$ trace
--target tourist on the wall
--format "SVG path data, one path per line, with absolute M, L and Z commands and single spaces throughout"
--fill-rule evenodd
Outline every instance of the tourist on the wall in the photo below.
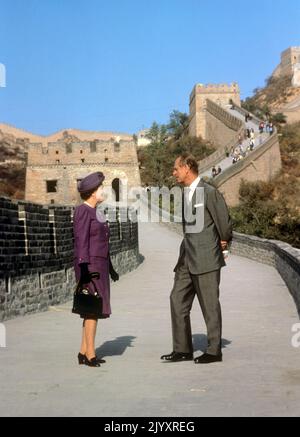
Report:
M 272 122 L 270 122 L 269 125 L 269 129 L 270 137 L 272 135 L 274 131 L 274 127 Z
M 217 175 L 217 171 L 215 167 L 216 166 L 213 166 L 212 170 L 211 174 L 212 172 L 212 176 L 213 178 Z
M 94 293 L 93 284 L 96 288 L 96 294 L 100 295 L 102 302 L 102 311 L 99 315 L 98 309 L 89 313 L 80 313 L 80 317 L 83 318 L 83 324 L 81 348 L 78 357 L 79 364 L 84 364 L 93 367 L 98 367 L 105 361 L 96 357 L 95 346 L 95 340 L 97 324 L 97 319 L 104 319 L 110 317 L 111 312 L 110 299 L 110 288 L 109 275 L 115 281 L 120 278 L 113 268 L 109 254 L 109 228 L 104 215 L 96 209 L 97 205 L 104 201 L 103 188 L 102 184 L 104 179 L 103 172 L 95 172 L 87 176 L 79 182 L 78 189 L 83 203 L 75 208 L 73 221 L 74 239 L 74 265 L 76 280 L 85 285 L 90 294 Z M 99 272 L 99 279 L 92 279 L 91 273 Z
M 259 131 L 261 135 L 264 131 L 264 123 L 262 120 L 259 125 Z

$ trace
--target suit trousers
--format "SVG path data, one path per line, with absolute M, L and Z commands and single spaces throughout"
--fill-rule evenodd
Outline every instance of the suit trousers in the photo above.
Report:
M 173 345 L 174 352 L 189 353 L 193 353 L 192 335 L 190 317 L 190 313 L 195 295 L 197 296 L 207 328 L 207 348 L 206 353 L 213 355 L 217 355 L 221 353 L 222 320 L 221 312 L 221 308 L 219 300 L 219 289 L 221 269 L 202 274 L 196 275 L 190 273 L 186 261 L 178 267 L 175 273 L 174 284 L 170 297 L 172 327 Z

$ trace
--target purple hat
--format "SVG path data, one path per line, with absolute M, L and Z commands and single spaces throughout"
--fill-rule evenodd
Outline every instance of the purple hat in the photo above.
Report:
M 105 178 L 105 177 L 102 172 L 95 172 L 90 174 L 81 180 L 78 184 L 78 189 L 79 193 L 89 191 L 93 189 L 97 189 L 103 182 Z

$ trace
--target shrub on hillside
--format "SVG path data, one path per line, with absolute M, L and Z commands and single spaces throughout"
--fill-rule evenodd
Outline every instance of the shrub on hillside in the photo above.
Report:
M 233 222 L 235 231 L 269 239 L 274 239 L 284 241 L 295 247 L 300 248 L 300 212 L 297 205 L 290 205 L 287 200 L 289 193 L 278 192 L 275 180 L 268 182 L 247 182 L 243 180 L 240 187 L 240 204 L 236 207 L 230 208 L 230 212 Z

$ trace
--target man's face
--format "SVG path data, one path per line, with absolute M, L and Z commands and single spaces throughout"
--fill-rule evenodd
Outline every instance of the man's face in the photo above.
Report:
M 173 171 L 173 175 L 176 179 L 177 183 L 184 184 L 184 182 L 189 171 L 189 167 L 186 165 L 182 165 L 181 162 L 180 158 L 177 158 L 174 164 Z

